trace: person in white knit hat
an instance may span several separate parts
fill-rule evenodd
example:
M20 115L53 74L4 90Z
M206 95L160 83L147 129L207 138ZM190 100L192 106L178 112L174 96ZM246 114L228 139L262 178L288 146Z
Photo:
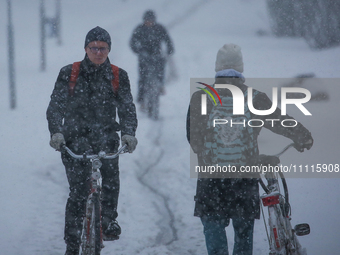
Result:
M232 255L252 255L253 246L254 220L260 218L260 204L258 178L249 176L245 178L220 176L205 175L199 172L197 184L194 215L200 218L203 225L206 244L208 254L228 255L228 244L225 230L231 219L235 234L235 240ZM230 112L230 106L224 104L233 96L228 89L216 89L223 103L214 104L211 100L207 100L206 115L201 113L201 99L206 90L213 95L215 91L208 85L205 89L196 91L192 96L187 116L187 138L193 151L197 156L198 166L213 166L217 161L217 165L232 165L239 169L245 165L254 165L267 164L274 165L278 163L279 159L275 157L260 158L257 140L261 127L244 127L238 138L246 139L246 142L240 143L241 139L234 139L238 129L233 126L219 129L209 129L209 121L220 108L228 108L225 112ZM246 101L248 87L245 83L242 52L238 45L230 43L225 45L218 50L215 65L215 84L232 84L243 92ZM284 136L294 141L296 149L302 152L305 148L310 149L314 143L310 132L300 123L293 127L284 127L278 124L272 125L266 123L264 127L276 133ZM261 120L265 123L265 119L276 119L278 123L286 119L294 119L287 115L281 115L281 111L278 107L272 114L264 116L256 115L245 109L244 122L245 118ZM272 103L266 94L253 89L253 105L255 109L271 109ZM223 155L215 152L222 148L228 148L229 152L223 151ZM236 154L235 148L242 148L241 153ZM229 114L228 118L235 117ZM236 162L236 155L239 155ZM227 139L228 144L224 143Z
M221 48L219 50L217 54L215 65L215 71L218 72L225 69L233 69L241 73L243 73L243 58L240 46L230 43L232 44L226 44Z

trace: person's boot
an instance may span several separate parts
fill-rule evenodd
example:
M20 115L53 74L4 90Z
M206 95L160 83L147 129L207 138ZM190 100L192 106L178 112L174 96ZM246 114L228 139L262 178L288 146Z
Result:
M114 220L104 225L107 225L102 227L104 227L103 236L103 240L106 241L110 241L119 239L119 235L121 234L121 228L116 220Z

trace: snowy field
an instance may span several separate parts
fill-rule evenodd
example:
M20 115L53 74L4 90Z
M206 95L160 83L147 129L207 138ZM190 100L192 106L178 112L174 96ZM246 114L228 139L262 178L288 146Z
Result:
M1 86L0 103L0 166L1 176L0 253L6 255L51 255L64 254L65 246L63 239L64 212L68 191L68 185L59 153L49 147L49 135L45 113L54 84L61 67L84 58L84 37L89 30L98 25L106 29L112 36L112 50L109 55L110 61L129 72L133 95L137 94L137 58L129 48L128 43L133 29L141 22L144 11L151 8L156 11L159 22L167 26L175 46L171 76L166 88L167 92L161 99L161 120L156 122L150 120L138 109L139 126L137 133L139 143L135 153L122 155L120 159L121 185L118 220L122 228L120 241L106 243L102 254L146 254L207 255L200 220L193 215L196 180L189 178L189 159L190 149L185 136L185 124L187 108L190 98L190 78L210 78L214 76L215 57L218 49L226 43L236 43L242 47L245 65L245 78L290 78L303 73L313 73L320 78L339 78L340 66L340 47L319 51L311 51L303 39L277 38L269 35L258 37L256 31L261 30L269 32L268 18L264 0L200 0L129 0L121 1L103 0L99 1L73 0L62 1L62 45L58 46L55 39L47 39L47 70L40 73L39 14L39 0L13 0L13 10L17 96L17 109L11 110L9 106L7 51L7 1L0 1L0 56L0 82ZM307 222L311 225L311 235L298 238L310 255L339 255L340 245L339 240L340 178L328 179L288 179L292 210L292 224ZM306 105L313 117L303 117L296 108L288 109L288 113L300 120L312 132L315 142L311 150L302 154L290 149L281 159L281 163L310 164L326 163L331 164L340 163L338 127L340 123L339 102L340 89L336 86L327 86L331 99L326 102L313 102ZM263 131L259 141L262 153L277 152L290 141ZM268 254L268 243L262 219L256 221L254 239L254 255ZM54 12L54 0L45 0L48 15L52 16ZM231 227L227 229L230 251L233 244L233 232ZM257 89L269 92L268 88L258 85Z

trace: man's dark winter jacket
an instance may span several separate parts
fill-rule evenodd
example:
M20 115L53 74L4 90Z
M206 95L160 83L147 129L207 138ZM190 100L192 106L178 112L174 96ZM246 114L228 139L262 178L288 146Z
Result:
M199 178L197 182L197 190L195 198L195 216L201 217L205 215L212 216L220 216L230 218L234 217L255 218L260 218L260 209L259 188L257 179L219 179ZM203 166L201 154L204 142L203 139L205 135L208 118L208 115L201 115L201 95L206 92L199 90L192 95L187 117L187 138L193 150L198 155L198 164ZM281 110L277 109L275 112L268 116L260 116L252 114L252 119L261 119L265 122L264 127L276 133L291 139L297 143L303 143L311 139L311 133L300 123L294 127L285 128L280 124L275 124L272 128L272 122L265 121L265 119L294 119L289 116L281 116ZM265 93L257 91L257 95L253 99L253 104L255 109L262 110L271 109L272 103ZM222 84L232 84L238 86L244 93L248 88L240 78L218 78L215 83ZM231 96L231 92L227 89L216 89L220 97ZM259 128L254 128L255 137L254 138L257 147L257 138L261 130L260 126ZM213 106L209 99L207 109L207 114L211 111ZM256 162L258 154L258 148L257 153L250 161ZM278 121L274 123L282 123ZM256 90L253 90L254 95Z
M132 50L136 53L140 55L144 54L150 56L161 56L161 42L165 42L167 46L167 54L172 54L174 50L172 42L165 28L161 25L157 23L151 26L147 26L144 24L139 25L133 32L130 42L130 46Z
M72 68L72 64L66 66L61 69L55 85L47 111L47 117L50 134L61 133L65 136L66 144L78 152L84 152L91 149L95 152L102 149L112 150L116 149L119 144L119 138L117 131L121 130L121 136L126 134L134 136L137 126L136 111L130 89L130 84L127 73L123 69L119 68L119 88L116 94L114 93L112 84L113 74L109 59L98 67L91 62L86 55L80 66L79 74L72 97L69 92L69 81ZM119 125L116 120L116 111L117 109L119 120Z

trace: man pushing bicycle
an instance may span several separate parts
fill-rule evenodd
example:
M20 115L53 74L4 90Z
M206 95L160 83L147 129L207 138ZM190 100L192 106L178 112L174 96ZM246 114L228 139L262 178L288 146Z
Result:
M55 85L47 111L47 118L51 138L50 145L58 151L64 143L73 151L78 154L98 154L99 151L116 152L120 144L118 132L120 131L122 144L127 144L128 151L131 153L135 150L137 143L135 136L137 125L136 111L131 92L129 79L126 71L110 63L108 56L111 49L111 37L107 31L97 26L87 33L84 46L86 54L84 60L66 66L61 69ZM65 255L79 254L82 219L84 217L86 200L89 193L89 181L91 170L91 163L75 160L66 153L62 153L62 161L65 167L70 189L69 197L67 202L65 216L65 234L64 238L67 246ZM101 170L103 179L102 188L102 215L103 233L113 240L119 238L121 229L116 220L118 215L117 210L119 191L119 167L117 158L104 161ZM115 120L118 112L119 123Z

